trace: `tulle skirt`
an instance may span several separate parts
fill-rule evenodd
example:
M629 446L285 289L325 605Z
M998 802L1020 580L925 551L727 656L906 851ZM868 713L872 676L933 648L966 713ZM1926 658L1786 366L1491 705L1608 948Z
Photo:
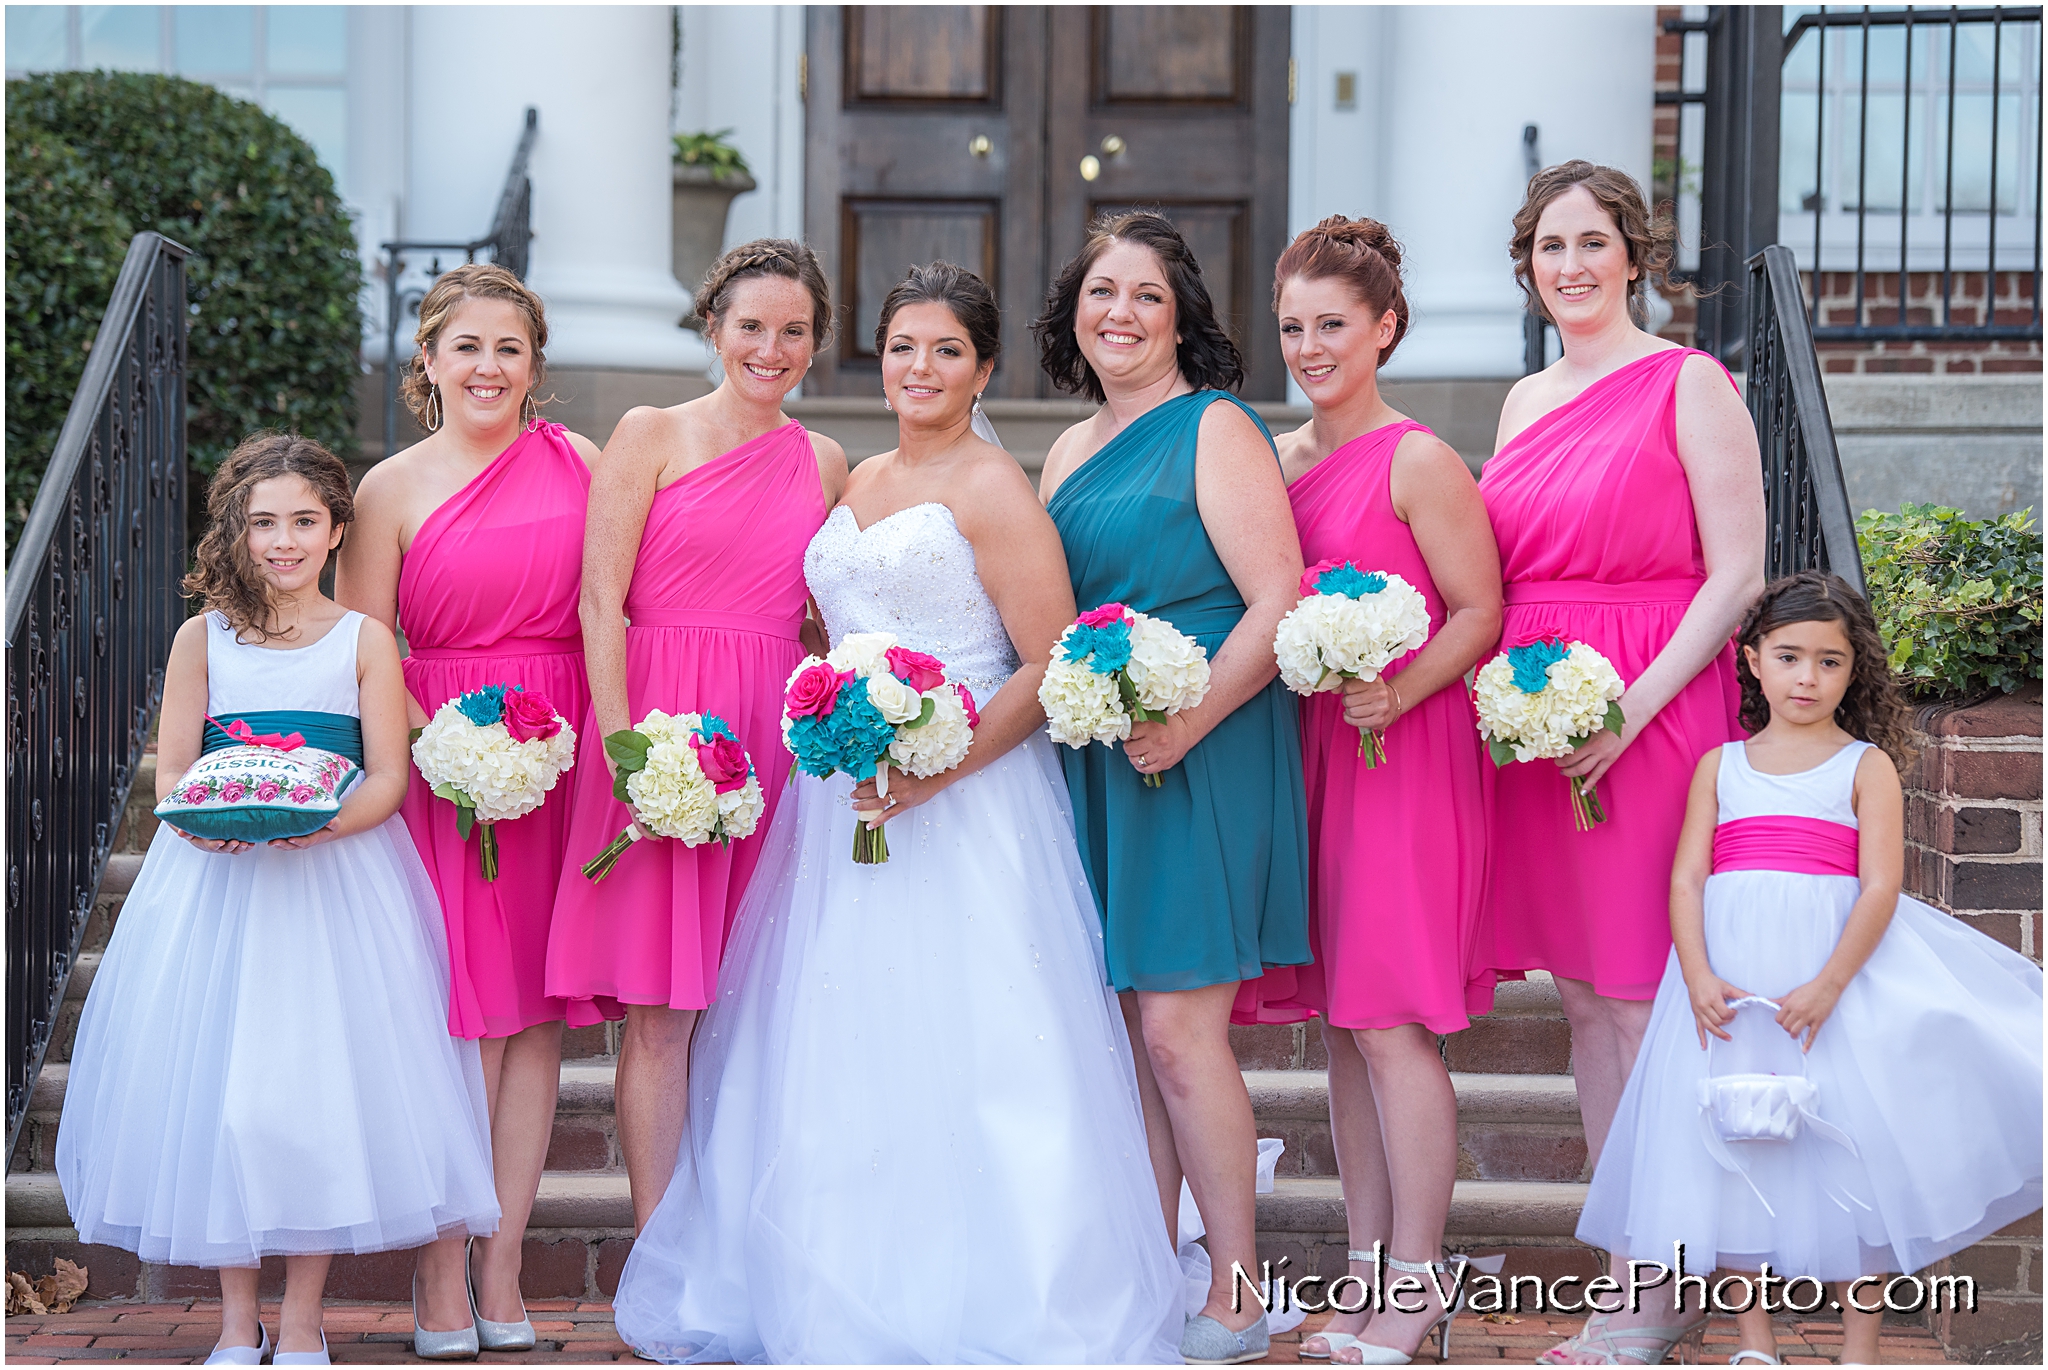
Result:
M1886 935L1824 1023L1802 1067L1819 1089L1815 1112L1853 1140L1853 1152L1807 1127L1791 1142L1735 1142L1728 1151L1749 1176L1727 1170L1710 1152L1701 1130L1698 1082L1710 1073L1674 953L1669 960L1646 1035L1596 1171L1577 1232L1580 1239L1630 1258L1671 1262L1674 1241L1684 1241L1687 1271L1755 1270L1768 1261L1774 1273L1835 1281L1871 1274L1917 1271L2039 1208L2042 1200L2042 971L2029 960L1917 900L1902 896ZM1860 887L1855 877L1740 870L1710 877L1705 900L1706 945L1715 973L1739 988L1775 999L1814 978L1833 951ZM1799 1051L1765 1008L1739 1010L1732 1043L1715 1042L1711 1073L1800 1073Z
M614 1303L622 1338L663 1361L818 1362L1178 1362L1182 1288L1150 1168L1126 1033L1113 995L1103 987L1101 931L1075 851L1063 782L1047 741L1039 736L888 825L889 862L854 865L847 779L802 779L778 812L734 928L714 1003L698 1026L690 1080L690 1119L673 1184L631 1253Z
M55 1164L81 1241L126 1247L148 1261L211 1267L252 1266L268 1254L357 1253L412 1247L455 1233L491 1234L499 1224L478 1045L448 1036L448 961L435 893L400 818L375 829L299 852L260 847L240 855L206 854L161 826L121 914L79 1021Z

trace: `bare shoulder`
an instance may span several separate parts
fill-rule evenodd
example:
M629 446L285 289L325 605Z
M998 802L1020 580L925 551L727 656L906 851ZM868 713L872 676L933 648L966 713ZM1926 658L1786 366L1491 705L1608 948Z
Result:
M208 613L204 611L186 619L174 635L173 656L197 649L203 652L207 630L206 618Z
M1882 786L1887 784L1894 789L1900 788L1902 784L1896 764L1887 752L1881 747L1873 745L1866 748L1858 761L1855 773L1855 783L1860 791L1864 785L1872 783Z
M1728 373L1711 356L1695 353L1685 358L1681 366L1675 388L1679 405L1684 406L1708 405L1718 411L1747 413L1744 401Z
M1204 447L1219 441L1235 447L1254 443L1262 453L1270 454L1269 437L1262 424L1238 403L1223 401L1208 403L1200 423L1198 440Z
M380 653L387 651L395 657L398 648L394 632L380 620L365 613L358 627L358 651L367 650Z
M1468 483L1472 481L1472 476L1462 457L1434 432L1412 430L1402 436L1396 446L1393 462L1403 473L1430 478L1459 479Z
M363 475L354 494L358 518L373 517L383 512L383 505L401 500L412 485L420 462L417 445L399 451L375 463Z
M1099 443L1094 440L1096 415L1067 427L1052 443L1041 471L1040 495L1047 498Z
M686 421L682 411L688 406L665 408L650 406L635 406L622 415L614 429L606 450L617 448L622 440L634 444L661 440L674 435Z
M593 441L584 435L564 429L564 436L587 467L594 467L602 454L602 449Z
M843 445L836 440L814 430L805 428L814 450L822 466L844 473L850 468Z
M961 469L960 490L979 507L1000 511L1007 517L1037 506L1038 501L1029 478L1013 455L1001 447L978 441L964 456Z

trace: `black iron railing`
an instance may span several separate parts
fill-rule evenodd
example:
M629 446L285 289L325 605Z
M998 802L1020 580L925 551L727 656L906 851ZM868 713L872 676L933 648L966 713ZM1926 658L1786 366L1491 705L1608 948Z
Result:
M1851 512L1794 255L1789 248L1774 244L1750 259L1748 296L1751 306L1746 397L1761 448L1767 512L1766 578L1770 579L1812 567L1835 572L1863 594L1864 581Z
M383 380L384 420L384 456L390 457L397 449L400 362L397 339L401 321L415 313L426 291L404 281L409 253L429 253L429 277L438 277L442 271L440 254L462 252L465 262L475 262L479 253L489 251L492 260L524 279L531 239L531 183L526 168L537 136L537 108L527 106L522 130L488 235L470 242L391 241L381 244L386 292Z
M7 1149L12 1152L162 692L165 660L184 613L179 588L186 555L186 248L151 231L133 238L31 513L6 571L7 704Z

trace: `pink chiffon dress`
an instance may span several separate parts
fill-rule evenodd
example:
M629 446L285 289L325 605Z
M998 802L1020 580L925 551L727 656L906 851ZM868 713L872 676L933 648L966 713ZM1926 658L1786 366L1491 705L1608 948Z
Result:
M560 871L546 976L547 991L568 1001L571 1026L624 1017L626 1003L700 1010L711 1003L726 936L787 783L791 762L779 731L783 689L805 652L798 639L807 603L803 554L827 516L816 458L808 431L793 421L695 468L654 494L625 603L628 710L635 723L649 711L714 713L729 724L753 761L768 807L754 835L725 846L710 842L693 848L669 839L635 842L600 882L588 880L579 869L630 823L629 809L615 798L594 715L587 712L580 736L570 857Z
M1318 1014L1335 1027L1376 1030L1415 1022L1438 1034L1458 1031L1491 1007L1492 971L1478 959L1486 863L1486 817L1482 786L1483 749L1463 679L1411 705L1385 733L1386 761L1369 769L1358 754L1359 732L1344 720L1340 693L1319 693L1302 701L1300 722L1308 818L1311 965L1273 969L1242 987L1233 1017L1240 1022L1288 1022ZM1389 482L1396 447L1409 433L1431 431L1409 420L1363 434L1332 453L1290 485L1289 495L1306 563L1348 559L1363 570L1398 574L1423 593L1433 635L1446 623L1446 609L1408 525L1394 511ZM1396 680L1415 652L1392 662L1385 675Z
M451 698L488 685L513 684L544 694L560 716L578 725L589 709L578 609L589 471L560 425L537 421L478 476L425 519L404 558L398 591L398 617L410 651L402 666L409 691L430 716ZM564 1019L564 1005L544 991L544 968L556 885L567 849L573 770L534 813L496 826L501 865L496 881L483 880L476 832L466 842L457 834L455 805L437 796L415 768L401 812L441 899L451 970L449 1031L460 1038L505 1037L541 1023Z
M1691 349L1673 348L1653 353L1608 374L1516 435L1485 465L1480 484L1502 557L1504 587L1503 650L1550 636L1586 642L1607 657L1626 683L1639 677L1670 639L1705 577L1703 555L1687 477L1677 455L1675 383ZM1741 736L1733 644L1728 645L1639 733L1597 787L1608 820L1583 833L1574 830L1567 781L1550 760L1508 764L1494 775L1488 916L1492 965L1507 977L1535 968L1589 982L1603 997L1654 999L1669 950L1669 879L1692 773L1701 755Z

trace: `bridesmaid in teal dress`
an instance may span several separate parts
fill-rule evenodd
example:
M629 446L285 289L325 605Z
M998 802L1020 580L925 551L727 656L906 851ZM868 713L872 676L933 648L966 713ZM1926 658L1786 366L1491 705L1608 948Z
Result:
M1224 389L1242 381L1239 353L1217 323L1199 268L1173 225L1158 214L1132 213L1097 220L1081 253L1063 269L1034 328L1053 383L1103 403L1095 415L1065 432L1048 455L1040 490L1063 540L1077 601L1085 609L1113 600L1166 620L1201 643L1212 661L1211 688L1203 703L1163 721L1136 725L1121 754L1097 745L1063 753L1081 857L1104 922L1107 969L1132 1029L1153 1164L1170 1233L1184 1174L1205 1219L1214 1278L1207 1307L1188 1323L1181 1349L1190 1363L1235 1363L1264 1357L1269 1337L1256 1302L1232 1310L1231 1264L1257 1269L1253 1212L1256 1142L1249 1100L1227 1037L1238 982L1309 961L1305 803L1295 700L1280 684L1272 644L1278 621L1294 604L1303 562L1272 438L1254 412Z

